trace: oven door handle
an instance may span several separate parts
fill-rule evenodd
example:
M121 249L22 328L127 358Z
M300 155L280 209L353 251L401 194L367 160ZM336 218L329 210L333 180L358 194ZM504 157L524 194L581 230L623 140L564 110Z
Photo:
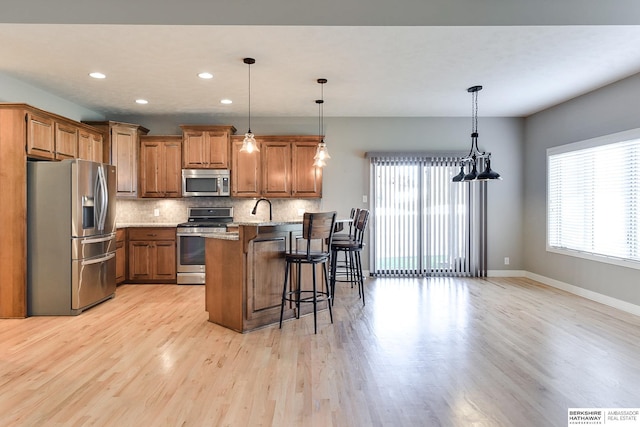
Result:
M187 232L183 233L182 232L178 232L177 234L176 232L177 237L204 237L213 235L215 233L200 233L202 232L195 233L191 233Z

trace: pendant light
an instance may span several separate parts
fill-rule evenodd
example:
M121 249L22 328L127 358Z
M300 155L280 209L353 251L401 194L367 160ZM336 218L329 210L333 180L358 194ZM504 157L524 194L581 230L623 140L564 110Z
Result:
M321 139L320 143L319 143L314 157L315 161L313 165L317 167L322 167L326 166L326 160L331 158L328 151L324 138L323 115L323 105L324 101L323 90L324 84L327 83L327 79L321 78L316 81L321 85L321 99L315 101L319 107L319 130L318 134Z
M248 88L248 131L245 135L241 149L238 151L242 152L251 153L255 151L260 151L256 141L254 135L251 130L251 123L250 125L251 117L251 75L250 68L251 70L251 65L255 63L255 58L244 58L243 62L248 65L249 72L248 73L248 79L249 83Z
M477 130L478 114L478 103L477 101L478 93L483 87L478 85L468 88L467 91L472 94L472 118L471 149L468 155L460 159L460 172L452 178L453 182L483 181L487 180L502 179L499 174L491 169L490 152L482 152L478 149L477 140L479 135ZM482 173L478 173L478 162L481 162L480 165L484 164L485 169ZM469 166L471 170L465 174L465 166Z

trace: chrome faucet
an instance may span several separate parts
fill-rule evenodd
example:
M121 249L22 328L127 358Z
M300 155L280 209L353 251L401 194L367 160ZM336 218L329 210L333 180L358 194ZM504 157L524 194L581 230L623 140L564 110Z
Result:
M252 215L256 215L257 208L259 203L262 201L266 201L269 205L269 221L272 221L272 206L271 201L266 198L259 198L256 202L251 212Z

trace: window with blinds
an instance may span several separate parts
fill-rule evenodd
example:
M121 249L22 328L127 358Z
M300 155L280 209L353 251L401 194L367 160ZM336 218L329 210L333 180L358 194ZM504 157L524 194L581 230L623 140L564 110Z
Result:
M482 221L486 207L485 183L453 183L451 178L459 172L459 157L403 153L366 153L371 161L371 193L372 197L370 235L372 246L370 264L371 274L376 276L486 276L486 221Z
M640 269L640 129L553 148L547 150L547 250L632 267Z

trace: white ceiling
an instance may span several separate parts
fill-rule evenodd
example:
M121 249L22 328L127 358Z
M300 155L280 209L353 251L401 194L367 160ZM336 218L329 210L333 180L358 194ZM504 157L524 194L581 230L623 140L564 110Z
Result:
M291 116L317 116L318 110L314 100L320 98L321 88L316 78L328 78L324 88L324 116L468 116L471 112L471 98L465 88L479 84L485 87L479 95L480 116L526 116L623 78L640 72L640 26L631 25L461 26L390 26L194 25L42 24L0 23L0 73L16 78L105 115L200 114L235 117L248 115L248 66L241 60L249 55L257 60L251 68L251 114L256 117ZM87 77L90 71L100 71L108 75L103 81ZM205 70L214 73L214 78L206 82L195 75ZM221 98L230 98L235 102L229 106L219 104ZM133 102L139 97L150 101L142 106Z

